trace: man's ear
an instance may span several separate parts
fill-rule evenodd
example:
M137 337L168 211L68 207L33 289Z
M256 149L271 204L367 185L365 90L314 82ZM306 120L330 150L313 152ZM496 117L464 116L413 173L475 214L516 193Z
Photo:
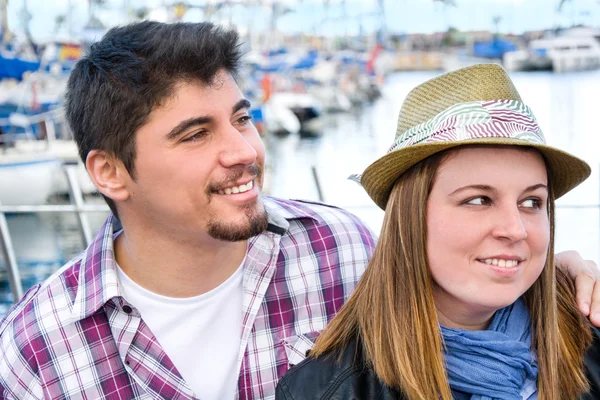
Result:
M93 150L88 153L86 160L86 167L91 179L100 192L107 197L115 201L124 201L128 199L130 195L130 186L131 178L123 163L118 159L108 154L104 151L98 150Z

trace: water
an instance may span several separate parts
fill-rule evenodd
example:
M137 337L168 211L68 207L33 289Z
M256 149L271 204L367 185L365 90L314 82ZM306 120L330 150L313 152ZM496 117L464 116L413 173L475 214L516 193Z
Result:
M78 228L78 224L75 214L69 213L61 214L53 213L29 214L10 214L6 216L8 226L19 266L19 270L24 290L45 279L69 260L84 249L84 243ZM0 315L4 314L13 301L5 269L0 267ZM101 226L106 217L106 213L92 213L87 216L92 230L95 234ZM103 200L99 197L89 195L85 201L92 204L102 204ZM68 199L58 198L48 202L52 204L68 204ZM5 264L0 253L0 265Z
M359 173L374 160L386 152L394 137L398 112L402 101L410 89L437 73L416 72L395 74L389 77L381 98L375 103L355 112L328 116L323 138L308 140L292 136L285 138L270 138L267 144L269 157L268 190L274 196L296 199L318 200L319 196L311 168L316 167L325 202L351 210L360 217L377 233L380 229L383 215L357 183L345 179L351 174ZM600 172L600 139L597 120L597 95L600 91L600 71L591 72L556 75L549 73L514 73L512 77L523 99L533 110L549 144L559 147L584 159L592 166L592 177L558 201L556 251L576 249L586 258L600 263ZM24 289L42 280L83 249L75 215L41 214L21 215L9 215L7 218L21 272ZM5 271L0 269L0 316L4 313L12 301ZM92 231L97 231L106 216L102 214L89 214ZM101 198L93 197L86 200L93 203L102 203Z

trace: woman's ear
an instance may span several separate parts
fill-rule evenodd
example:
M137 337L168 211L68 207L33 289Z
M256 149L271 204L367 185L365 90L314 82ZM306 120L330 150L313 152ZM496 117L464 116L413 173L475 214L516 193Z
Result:
M86 167L91 179L101 194L115 201L124 201L128 199L130 195L130 186L131 178L127 170L121 160L109 155L105 151L97 150L93 150L88 153L86 160Z

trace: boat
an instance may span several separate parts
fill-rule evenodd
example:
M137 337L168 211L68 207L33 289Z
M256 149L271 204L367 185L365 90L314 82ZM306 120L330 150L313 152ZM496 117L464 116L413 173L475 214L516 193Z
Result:
M23 204L32 205L43 204L50 196L69 194L69 186L63 166L67 164L77 165L77 177L82 193L87 194L96 193L97 191L79 157L77 147L70 134L57 136L57 132L67 129L62 108L57 108L50 111L34 115L28 115L17 113L11 113L8 118L0 121L0 125L8 124L18 133L6 133L0 136L0 166L2 170L0 177L0 201L5 205L16 205ZM45 133L42 138L37 135L36 131Z
M14 153L10 154L4 154L0 151L0 204L5 205L37 205L44 204L54 191L54 179L56 172L60 166L60 161L51 156L39 157L31 157L30 155Z
M527 49L505 53L503 61L505 68L510 71L545 70L551 70L555 72L567 72L600 69L600 30L586 27L575 27L562 32L557 35L531 41Z
M318 59L318 55L315 51L307 54L290 54L286 48L269 51L267 55L254 52L246 55L246 61L254 80L260 82L263 105L265 112L265 123L268 130L273 132L279 136L283 136L297 132L303 137L321 136L323 123L321 117L322 109L317 99L307 91L306 85L302 78L302 73L314 67Z
M64 169L64 165L76 165L76 175L80 189L83 194L93 194L97 193L97 189L91 180L83 163L80 159L76 143L71 139L56 139L47 141L35 140L27 141L23 140L16 142L12 152L14 154L19 154L26 158L28 155L32 162L34 162L39 159L52 159L58 162L54 167L52 179L52 189L50 195L65 195L69 194L69 186ZM0 190L2 190L2 185L0 182Z
M299 133L301 128L300 122L296 116L286 105L276 100L263 104L264 114L264 120L266 131L274 134L279 137L284 137L293 134Z
M279 111L278 115L281 122L286 121L291 126L292 120L290 115L285 115L283 112L284 108L290 110L299 122L299 133L301 137L317 137L322 135L324 126L324 122L321 116L322 112L319 104L315 97L308 93L303 93L288 91L280 91L272 94L269 100L265 105L271 104Z
M83 194L95 193L96 189L86 172L84 165L79 159L78 151L64 117L62 105L66 85L70 71L82 54L82 45L80 39L56 38L50 41L24 46L13 46L14 50L11 56L12 67L0 82L0 164L2 168L2 179L0 179L0 200L5 205L32 204L43 204L51 195L61 195L69 193L69 187L63 167L65 163L77 165L77 176ZM37 62L31 61L25 62L27 51L37 57ZM2 52L4 58L8 59L6 48Z

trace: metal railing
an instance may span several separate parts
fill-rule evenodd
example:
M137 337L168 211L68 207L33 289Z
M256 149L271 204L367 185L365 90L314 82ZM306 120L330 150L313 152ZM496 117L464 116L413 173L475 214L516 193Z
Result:
M78 227L85 248L91 243L92 234L86 214L93 212L106 212L110 211L107 205L88 205L84 203L83 196L76 173L77 163L64 163L63 168L66 175L69 189L70 205L52 205L4 206L0 204L0 245L5 262L10 287L15 303L23 296L23 289L18 266L5 214L10 213L75 213L77 217ZM557 205L556 208L567 209L600 209L600 203L591 205ZM325 201L316 167L311 169L320 201ZM348 209L372 208L373 206L362 205L350 206L346 205ZM599 216L599 235L600 233L600 214Z
M16 258L5 214L8 213L64 213L68 212L75 213L77 217L78 226L83 242L86 248L91 242L92 238L92 234L86 214L92 212L108 212L109 208L105 205L85 205L82 193L77 176L77 163L64 163L63 168L67 178L71 205L40 205L18 206L4 206L0 204L0 244L6 265L7 274L11 291L15 302L19 300L23 295L23 288Z
M8 118L0 118L0 126L11 126L12 128L0 135L0 145L9 146L17 141L27 140L36 142L40 140L34 133L34 125L43 130L45 136L42 140L48 147L52 141L59 138L68 139L72 136L66 124L63 107L59 107L39 114L31 115L16 113L10 114ZM23 133L14 133L18 129L22 129Z

